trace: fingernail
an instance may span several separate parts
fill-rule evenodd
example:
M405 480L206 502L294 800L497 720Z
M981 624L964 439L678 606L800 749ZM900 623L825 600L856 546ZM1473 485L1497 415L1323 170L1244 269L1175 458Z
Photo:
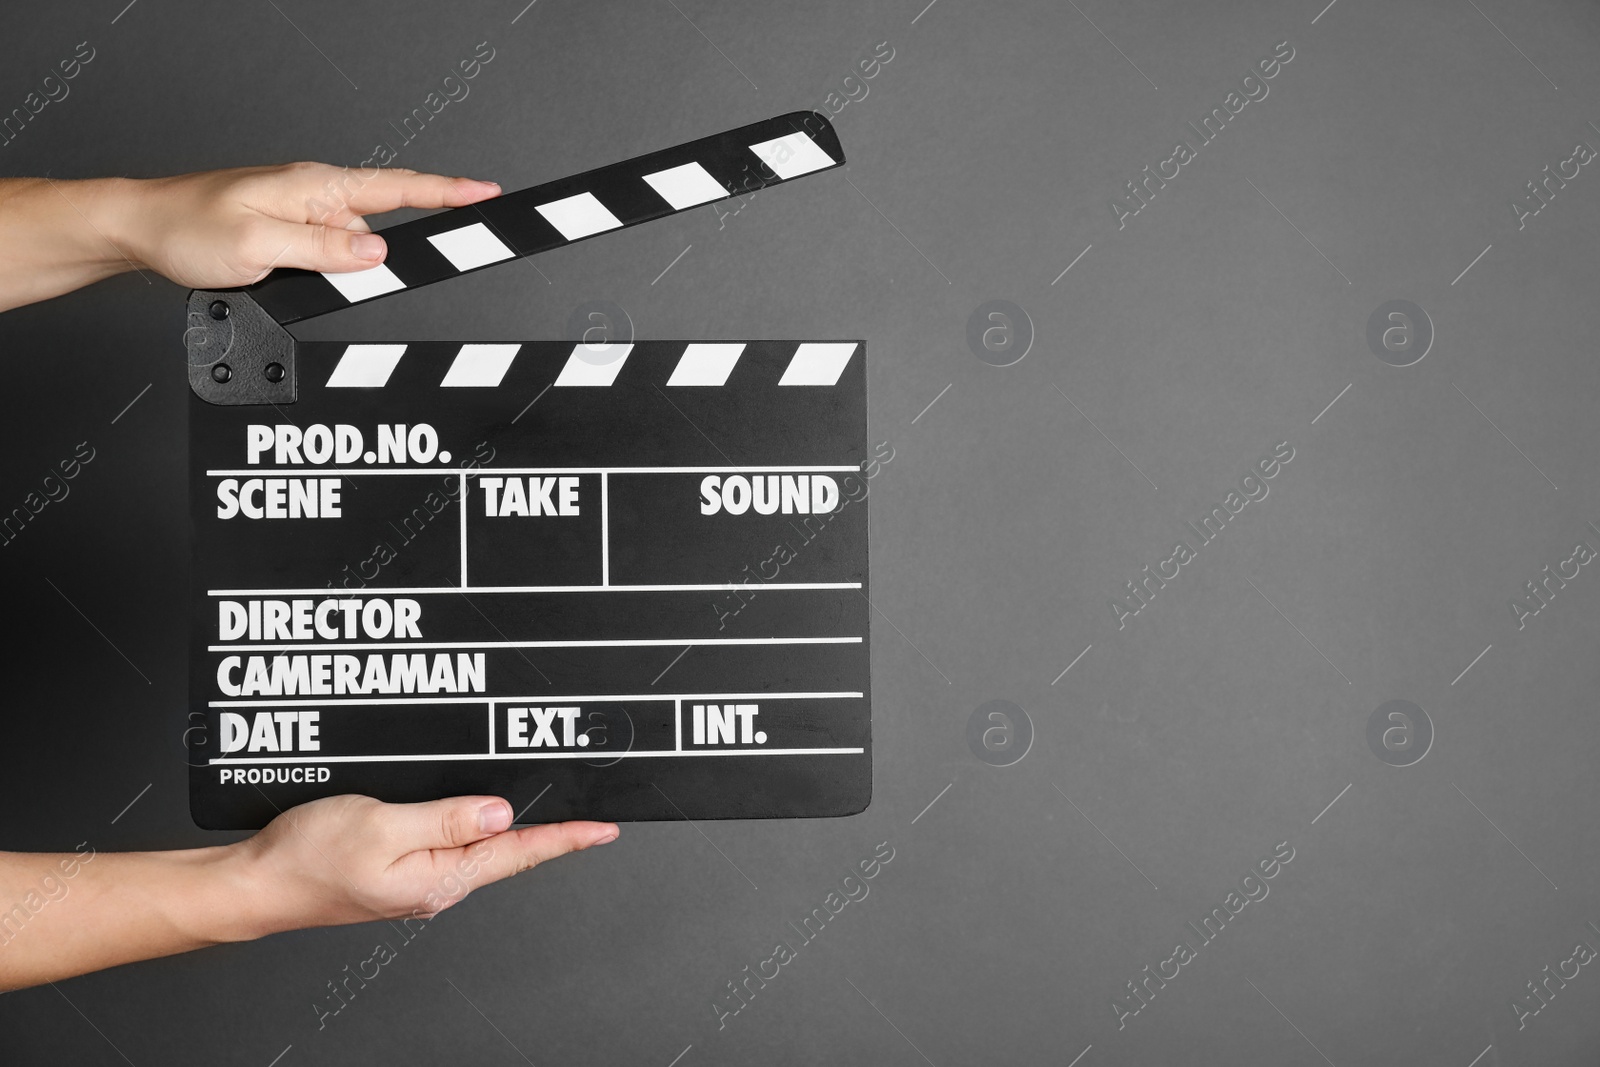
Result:
M619 832L614 829L605 835L594 841L590 847L596 847L610 843L618 838Z
M352 236L350 246L352 253L360 259L375 261L380 260L385 253L386 245L385 240L376 234L368 233L360 233Z
M486 833L497 833L508 829L512 822L512 815L509 805L502 801L496 801L485 805L479 811L479 821L480 829Z
M486 180L472 179L461 179L470 184L479 186L486 190L496 193L500 191L501 187L498 183Z

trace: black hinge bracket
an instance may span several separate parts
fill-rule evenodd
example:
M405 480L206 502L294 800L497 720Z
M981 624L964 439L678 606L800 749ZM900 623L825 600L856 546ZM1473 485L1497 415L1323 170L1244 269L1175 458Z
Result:
M296 340L243 290L217 291L191 291L187 305L187 326L184 337L191 391L209 403L228 406L286 404L297 401Z

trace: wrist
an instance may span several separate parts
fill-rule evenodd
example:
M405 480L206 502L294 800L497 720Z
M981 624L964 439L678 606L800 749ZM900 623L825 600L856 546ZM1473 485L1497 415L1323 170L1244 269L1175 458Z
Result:
M255 940L270 934L296 928L287 894L266 868L266 860L251 839L230 845L194 850L192 860L204 871L199 883L204 888L186 903L178 920L187 923L193 936L208 943L225 943Z
M74 183L82 192L83 205L81 211L92 229L90 256L110 274L151 267L153 249L150 237L152 206L150 196L152 181L140 179L106 178Z

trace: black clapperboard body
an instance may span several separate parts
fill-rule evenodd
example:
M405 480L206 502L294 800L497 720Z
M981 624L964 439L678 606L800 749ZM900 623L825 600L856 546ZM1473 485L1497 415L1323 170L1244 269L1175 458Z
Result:
M524 821L840 816L864 810L871 796L865 343L851 340L441 343L297 343L283 327L302 319L841 165L838 137L822 115L796 113L385 230L390 252L382 267L345 276L281 269L250 288L189 296L191 510L194 528L190 731L191 814L204 828L257 828L294 804L345 792L409 802L469 793L505 795Z

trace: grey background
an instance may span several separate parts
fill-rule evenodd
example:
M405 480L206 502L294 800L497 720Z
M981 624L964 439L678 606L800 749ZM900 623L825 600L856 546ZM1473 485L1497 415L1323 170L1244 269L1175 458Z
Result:
M618 843L483 890L436 921L321 1031L312 1004L389 934L382 925L306 932L131 967L0 997L0 1041L12 1063L669 1062L925 1062L1567 1064L1594 1062L1600 980L1588 967L1519 1032L1509 1001L1600 921L1593 721L1598 584L1589 567L1519 633L1507 601L1600 521L1593 284L1600 176L1586 168L1520 233L1508 200L1596 132L1600 10L1580 2L973 3L675 3L223 4L99 1L7 13L0 54L0 110L9 110L85 38L99 55L0 158L5 174L142 175L303 157L354 165L481 40L497 56L397 162L524 186L825 100L883 39L896 56L836 118L850 167L759 196L722 226L713 207L306 325L307 339L554 338L580 302L615 300L644 337L867 337L872 438L896 450L873 487L876 801L861 817L820 822L629 825ZM224 841L189 824L183 756L186 644L173 590L186 579L181 291L135 274L1 317L0 505L8 510L83 439L98 457L2 554L10 632L0 832L9 849L168 849ZM1296 458L1150 606L1119 631L1108 603L1281 440ZM1222 135L1119 232L1108 202L1285 38L1297 55ZM1296 859L1122 1031L1111 1000L1285 840ZM720 1031L712 1002L884 840L896 858L793 962ZM1025 360L997 369L967 349L967 315L989 298L1025 307L1038 333ZM1427 359L1395 369L1366 348L1367 316L1393 298L1423 306L1438 332ZM965 738L972 709L998 698L1026 709L1036 736L1022 761L1000 769L976 759ZM1367 718L1390 699L1425 708L1437 734L1423 762L1393 768L1368 749Z

